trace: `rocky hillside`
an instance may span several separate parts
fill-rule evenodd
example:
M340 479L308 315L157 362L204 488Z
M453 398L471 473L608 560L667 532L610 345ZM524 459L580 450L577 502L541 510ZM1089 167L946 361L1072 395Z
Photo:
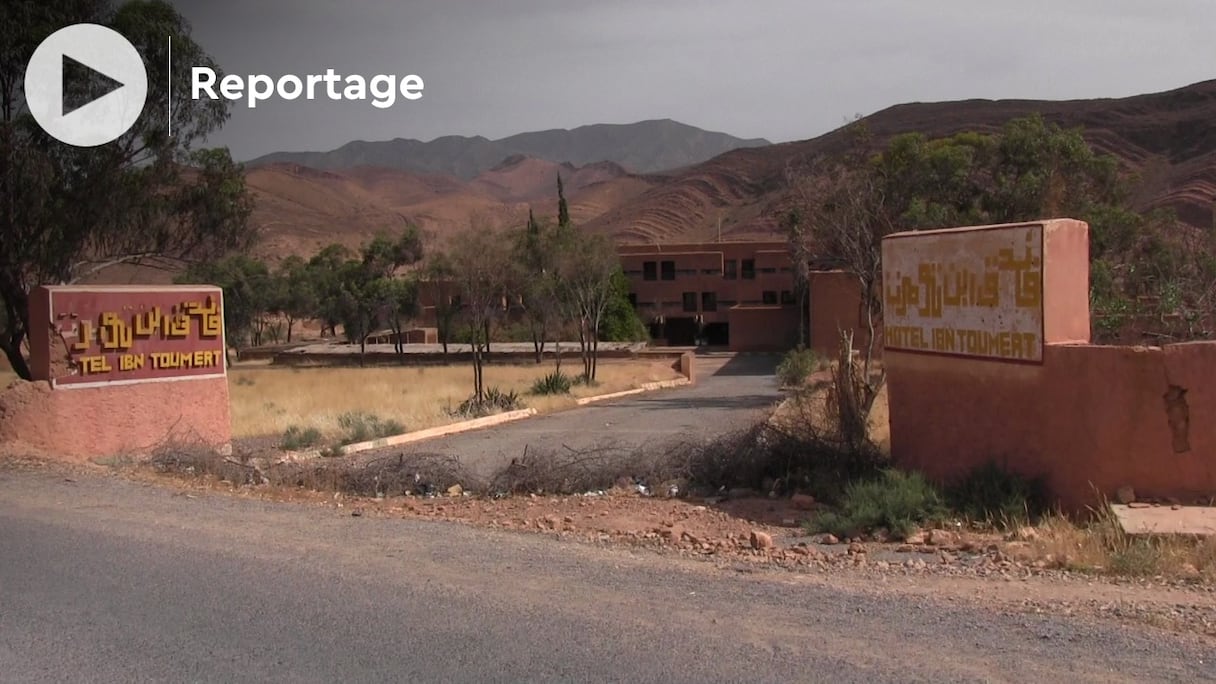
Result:
M1142 176L1135 198L1138 208L1168 207L1174 209L1182 221L1196 227L1213 226L1212 202L1216 189L1216 111L1216 81L1209 81L1166 92L1124 98L1068 101L988 100L903 104L875 113L864 120L879 139L914 130L933 136L944 136L967 130L994 132L1009 120L1036 113L1065 127L1084 127L1087 140L1096 150L1119 157L1127 170ZM817 138L754 149L739 149L679 172L632 202L604 213L588 227L613 233L624 241L680 241L688 239L712 239L720 229L725 238L741 238L774 234L777 210L783 198L784 171L791 161L840 150L844 140L839 130Z

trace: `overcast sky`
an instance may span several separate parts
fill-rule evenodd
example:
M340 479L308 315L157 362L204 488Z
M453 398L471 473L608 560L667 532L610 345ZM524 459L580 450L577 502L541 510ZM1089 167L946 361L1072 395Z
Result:
M1216 77L1216 3L1212 0L744 0L181 0L175 3L194 26L194 36L228 73L309 74L332 68L341 74L418 74L425 81L424 97L380 111L367 102L294 101L235 107L230 122L209 142L229 146L239 160L278 150L329 150L351 140L428 139L451 134L499 138L519 132L665 118L735 135L781 141L807 139L837 127L854 114L867 114L901 102L988 98L1064 99L1125 96L1165 90Z

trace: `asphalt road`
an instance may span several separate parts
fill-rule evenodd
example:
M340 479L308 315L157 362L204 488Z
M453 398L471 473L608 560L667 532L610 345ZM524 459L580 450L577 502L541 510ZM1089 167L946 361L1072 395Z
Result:
M478 475L486 476L516 457L539 450L634 449L643 446L660 447L671 442L707 439L756 423L782 398L774 374L778 358L772 355L699 355L695 361L696 385L657 391L589 404L584 407L398 447L393 453L429 453L458 458Z
M217 494L189 497L173 490L114 479L0 471L0 679L6 682L266 681L626 681L631 682L1196 681L1216 678L1211 643L1163 632L1050 617L1006 614L892 593L866 593L766 574L744 575L693 562L435 522L350 516L347 509L268 503Z

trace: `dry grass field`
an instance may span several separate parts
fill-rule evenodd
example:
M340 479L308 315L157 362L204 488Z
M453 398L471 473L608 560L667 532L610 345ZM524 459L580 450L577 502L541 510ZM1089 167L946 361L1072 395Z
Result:
M472 394L473 379L471 366L281 369L264 365L238 365L229 372L233 436L238 437L281 435L289 428L316 428L329 438L339 433L339 417L349 412L364 412L403 424L408 432L457 421L448 413ZM597 387L576 386L568 396L533 396L528 393L534 382L552 370L552 365L490 365L483 370L486 386L519 393L524 406L547 412L572 407L576 398L636 388L644 383L679 378L666 362L604 360L599 363ZM573 373L582 368L576 358L563 365L563 372Z

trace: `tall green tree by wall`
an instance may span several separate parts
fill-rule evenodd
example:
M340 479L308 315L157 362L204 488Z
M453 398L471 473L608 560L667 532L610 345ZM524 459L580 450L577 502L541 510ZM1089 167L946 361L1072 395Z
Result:
M191 263L217 259L232 250L250 245L257 235L246 225L251 206L241 169L224 149L199 149L199 145L228 118L230 101L191 98L188 93L192 66L219 67L191 35L186 21L171 5L160 0L143 0L116 5L100 0L50 4L40 0L8 0L0 5L0 150L5 169L0 174L0 300L5 314L0 319L0 346L16 373L27 380L31 374L22 350L30 326L29 291L34 285L78 282L117 264L136 264L178 270ZM147 106L135 125L116 141L94 148L74 148L51 138L35 123L26 106L22 73L38 42L60 27L85 22L110 26L130 40L144 57L149 71ZM167 74L167 35L173 37L174 74ZM175 105L171 114L163 107L172 87Z

